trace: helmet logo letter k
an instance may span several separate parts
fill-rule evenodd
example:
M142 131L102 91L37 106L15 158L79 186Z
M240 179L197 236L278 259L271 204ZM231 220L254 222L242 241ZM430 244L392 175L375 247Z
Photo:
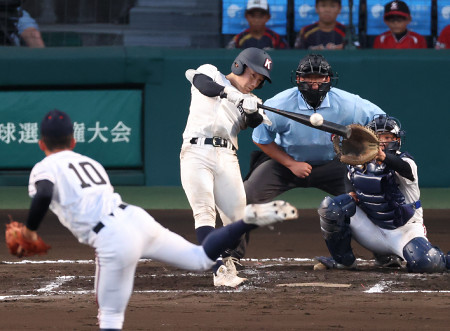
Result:
M264 64L264 68L265 67L269 70L271 70L271 66L272 62L270 59L266 59Z

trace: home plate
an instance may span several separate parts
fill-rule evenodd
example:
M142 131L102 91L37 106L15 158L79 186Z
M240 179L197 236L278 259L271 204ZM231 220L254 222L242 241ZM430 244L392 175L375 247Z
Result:
M343 288L347 288L351 286L351 284L342 284L332 283L318 282L315 282L311 283L294 283L282 284L278 284L275 286L282 287L328 287Z

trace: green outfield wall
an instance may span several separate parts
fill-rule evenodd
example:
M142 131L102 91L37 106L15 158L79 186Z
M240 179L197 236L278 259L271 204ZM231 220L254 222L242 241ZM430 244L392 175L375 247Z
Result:
M190 86L184 75L185 71L205 63L215 64L223 73L228 73L232 62L239 51L218 49L176 50L141 47L112 47L90 48L49 48L45 49L1 48L0 56L0 185L26 185L30 167L43 157L37 146L39 121L46 111L56 108L67 111L77 125L78 144L75 150L93 157L104 163L115 185L180 186L179 154L184 126L188 115L190 98ZM389 114L400 119L407 134L403 148L414 156L419 167L419 178L422 187L450 187L449 157L450 89L450 51L422 50L367 50L322 52L339 75L338 87L359 95L377 104ZM272 82L255 93L264 100L283 90L292 86L290 77L304 51L270 51L274 62ZM243 175L248 171L249 154L255 147L251 140L251 129L240 133L238 154Z

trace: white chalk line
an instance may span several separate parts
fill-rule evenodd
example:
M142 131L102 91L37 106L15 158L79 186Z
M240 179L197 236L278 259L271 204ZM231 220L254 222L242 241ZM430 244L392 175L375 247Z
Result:
M400 293L404 294L413 293L450 293L450 290L397 290L391 289L391 288L396 285L401 283L397 282L391 281L386 281L382 280L367 290L364 291L364 293L374 294L387 293Z
M51 282L43 287L36 290L39 294L30 294L10 295L0 296L0 301L14 300L49 297L56 295L76 295L93 294L95 290L83 290L73 291L57 290L64 284L71 281L76 278L94 278L94 276L57 276L55 281ZM407 290L403 291L392 289L399 282L387 281L381 281L363 292L368 294L397 293L450 293L450 290ZM254 288L244 285L235 289L193 290L135 290L134 293L227 293L237 293ZM272 263L258 266L260 268L266 268L272 266L276 266L288 262L310 262L316 260L307 258L279 258L253 259L242 259L242 261L261 263L273 262ZM95 260L43 260L39 261L27 260L19 261L2 261L1 264L94 264ZM164 274L155 274L139 275L140 278L169 277L189 277L204 276L204 274L200 273ZM358 259L359 264L369 264L369 261ZM424 275L406 274L411 277L422 277ZM138 262L145 262L152 261L151 259L142 259Z
M20 264L92 264L96 262L93 260L22 260L18 261L4 261L0 262L0 264L13 264L11 265ZM245 259L241 259L241 261L246 262L268 262L272 261L279 262L308 262L313 261L313 259L305 258L286 258L283 257L279 258L275 258L255 259L251 258ZM140 259L139 262L148 262L153 261L150 259Z

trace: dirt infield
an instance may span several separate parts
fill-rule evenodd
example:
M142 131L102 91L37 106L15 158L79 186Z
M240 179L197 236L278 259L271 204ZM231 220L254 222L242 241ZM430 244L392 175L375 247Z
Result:
M300 220L277 225L274 230L260 229L253 232L244 270L240 273L250 280L238 288L214 288L211 273L191 273L152 261L142 261L138 266L134 293L127 308L124 329L129 330L255 330L327 330L334 329L357 330L409 330L415 328L431 330L447 330L450 323L450 273L409 275L404 269L381 269L374 266L371 254L357 244L353 245L359 264L356 271L313 271L314 256L328 254L321 236L315 210L302 210ZM93 292L95 266L93 262L94 252L90 247L79 244L69 232L59 224L53 215L49 215L41 226L40 234L52 247L48 255L23 261L9 256L3 239L0 245L0 330L93 330L97 328L95 296ZM450 250L449 210L424 210L429 240L445 251ZM194 242L195 237L191 212L187 210L151 210L151 214L163 225ZM19 220L24 220L25 214L19 210L1 210L0 221L6 224L9 213Z

